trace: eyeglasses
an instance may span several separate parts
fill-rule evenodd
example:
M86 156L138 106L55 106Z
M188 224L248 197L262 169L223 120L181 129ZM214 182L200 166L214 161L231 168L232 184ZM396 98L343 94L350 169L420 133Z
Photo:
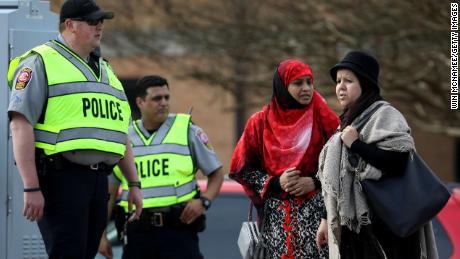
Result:
M104 19L100 18L102 19L90 19L78 18L74 18L71 20L78 21L83 21L87 23L87 24L91 26L95 26L99 24L100 23L102 24L104 21Z

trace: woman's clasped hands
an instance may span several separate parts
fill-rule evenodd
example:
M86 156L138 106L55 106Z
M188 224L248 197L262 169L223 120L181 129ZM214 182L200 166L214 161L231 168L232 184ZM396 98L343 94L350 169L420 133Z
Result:
M310 177L300 176L301 172L293 167L292 168L286 169L280 177L280 184L282 189L286 192L292 195L296 196L300 196L305 194L315 189L315 185L313 179Z

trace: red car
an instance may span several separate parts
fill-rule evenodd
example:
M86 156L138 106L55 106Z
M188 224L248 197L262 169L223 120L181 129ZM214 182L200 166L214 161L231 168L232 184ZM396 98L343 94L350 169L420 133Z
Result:
M433 221L433 225L434 229L439 256L440 259L460 259L460 184L449 184L448 186L452 193L451 197L446 205L437 216Z

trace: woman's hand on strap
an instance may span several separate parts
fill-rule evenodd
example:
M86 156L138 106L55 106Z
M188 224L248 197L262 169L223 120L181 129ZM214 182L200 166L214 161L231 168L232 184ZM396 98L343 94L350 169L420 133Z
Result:
M342 131L341 138L341 139L345 145L349 148L350 148L353 142L357 139L358 139L358 134L357 130L353 127L352 126L348 126Z

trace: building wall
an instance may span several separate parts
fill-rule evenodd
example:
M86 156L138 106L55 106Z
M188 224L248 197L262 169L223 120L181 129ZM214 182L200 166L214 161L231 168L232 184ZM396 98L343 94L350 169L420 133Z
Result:
M440 178L445 181L454 181L455 177L454 171L455 159L454 155L455 151L454 139L445 135L426 132L419 128L413 127L413 135L418 153L422 156L425 161Z

